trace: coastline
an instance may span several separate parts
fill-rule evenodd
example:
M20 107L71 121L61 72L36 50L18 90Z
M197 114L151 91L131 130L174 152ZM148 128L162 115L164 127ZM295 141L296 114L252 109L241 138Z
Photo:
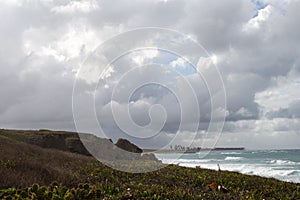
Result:
M193 149L189 150L182 150L164 149L143 149L143 153L151 153L168 154L182 154L195 153L211 151L242 151L246 149L243 147L217 147L215 148L202 148L195 150Z
M214 151L207 154L204 152L200 153L182 154L183 153L176 154L156 153L155 156L165 164L174 164L185 167L189 167L194 168L199 167L207 169L216 170L220 167L224 171L231 171L249 175L257 175L262 177L273 178L278 180L296 183L300 183L300 173L299 156L300 150L292 150L256 150L234 151Z
M194 168L183 167L175 165L167 165L163 168L158 170L146 173L128 173L115 170L104 165L90 156L48 147L42 147L32 144L26 143L26 138L28 138L32 132L12 131L4 135L0 133L0 171L1 175L0 184L0 199L21 199L25 198L30 199L142 199L256 199L300 199L300 184L281 181L271 178L266 178L254 175L247 175L235 172L226 171L221 168L221 171L206 169L200 167ZM57 142L52 144L59 143L61 137L57 137ZM67 133L59 132L60 136ZM47 134L56 134L53 131ZM227 189L220 190L219 187ZM146 161L144 164L149 165Z

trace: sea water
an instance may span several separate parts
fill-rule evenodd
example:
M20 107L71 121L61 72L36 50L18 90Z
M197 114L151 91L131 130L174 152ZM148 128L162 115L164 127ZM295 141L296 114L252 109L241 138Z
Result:
M266 177L272 177L284 181L300 183L300 150L243 150L239 151L220 151L202 152L187 154L181 154L183 155L173 153L167 154L156 154L154 155L164 163L171 164L177 164L181 166L192 167L198 166L202 168L205 168L217 170L219 165L221 170L236 171L245 174L256 175Z

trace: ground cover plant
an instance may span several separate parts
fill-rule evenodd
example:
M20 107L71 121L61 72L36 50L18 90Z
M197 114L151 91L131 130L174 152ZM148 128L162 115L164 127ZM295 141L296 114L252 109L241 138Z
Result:
M0 199L300 199L300 184L290 183L281 181L271 178L267 178L245 175L233 172L223 171L216 171L199 168L188 168L175 165L170 165L154 172L135 174L117 171L106 166L97 161L93 157L50 148L42 148L38 146L26 143L23 139L19 140L14 137L0 134L0 172L1 176L0 181ZM226 192L217 189L219 187L209 187L215 181L217 185L227 188Z

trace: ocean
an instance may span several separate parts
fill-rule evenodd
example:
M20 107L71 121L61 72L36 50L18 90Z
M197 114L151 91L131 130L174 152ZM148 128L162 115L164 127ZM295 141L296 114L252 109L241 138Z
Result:
M201 152L188 154L184 154L179 157L179 154L155 154L156 157L164 163L171 164L177 164L181 166L192 167L200 166L201 168L205 168L217 170L219 164L221 170L233 171L245 174L262 176L265 177L272 177L281 180L291 182L300 183L300 150L242 150L240 151L221 151Z

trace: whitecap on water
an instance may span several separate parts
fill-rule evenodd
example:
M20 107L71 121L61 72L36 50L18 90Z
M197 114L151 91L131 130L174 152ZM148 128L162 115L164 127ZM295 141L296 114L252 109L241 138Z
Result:
M229 156L224 159L225 160L242 160L245 158L241 157L231 157Z

